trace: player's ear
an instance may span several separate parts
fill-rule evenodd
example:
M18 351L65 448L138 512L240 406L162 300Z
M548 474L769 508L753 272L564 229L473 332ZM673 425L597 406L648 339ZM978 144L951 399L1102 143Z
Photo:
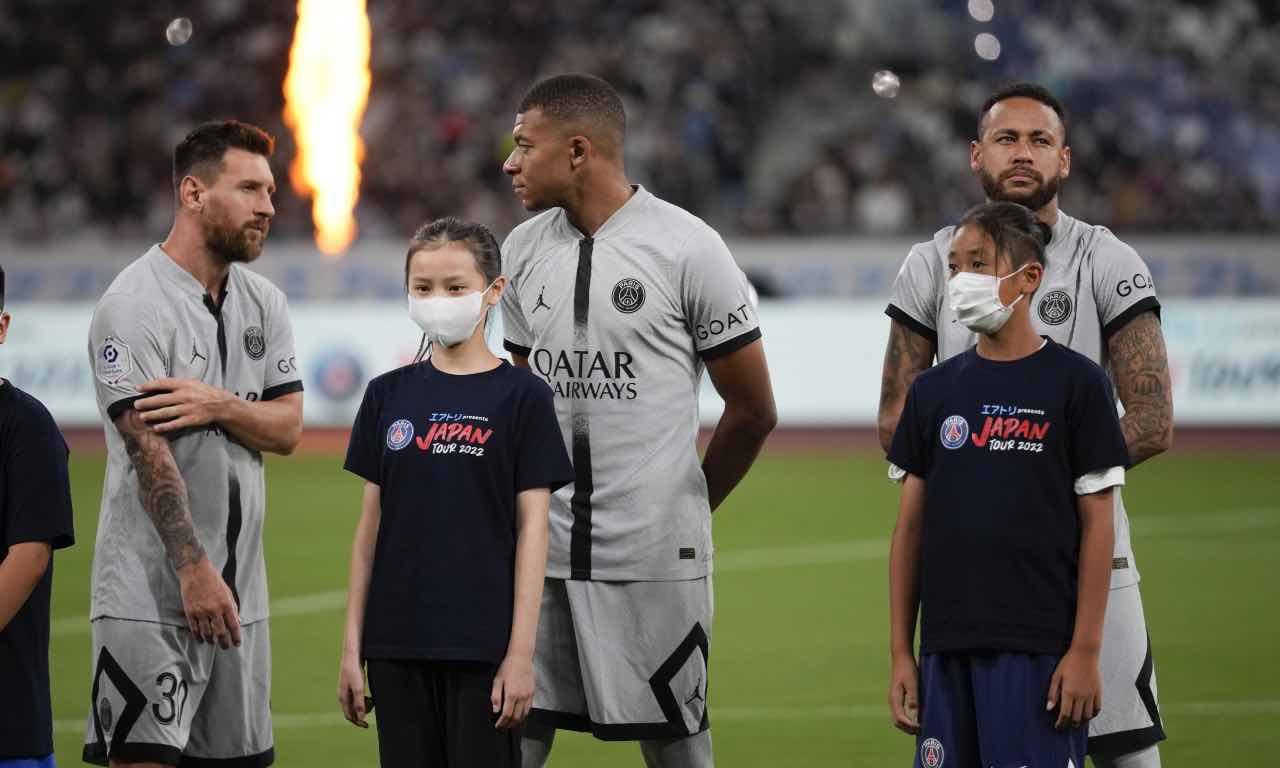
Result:
M978 172L981 170L981 143L977 140L972 140L970 146L970 157L969 159L971 171Z
M0 344L4 343L6 339L11 317L7 312L0 311Z
M207 188L196 176L189 174L181 180L179 187L179 204L184 207L196 212L200 211L204 205L204 199L207 194Z
M570 138L570 169L577 170L582 166L590 155L592 149L590 140L587 136L577 135Z
M1066 178L1070 176L1071 158L1072 155L1070 146L1064 146L1060 153L1060 174L1062 178Z

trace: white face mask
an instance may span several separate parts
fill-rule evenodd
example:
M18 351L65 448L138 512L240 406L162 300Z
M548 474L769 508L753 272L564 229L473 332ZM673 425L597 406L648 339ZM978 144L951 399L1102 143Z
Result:
M1002 281L1016 275L1029 265L1025 264L1017 270L1003 277L966 272L960 272L951 277L947 285L949 304L959 321L974 332L989 335L998 332L1008 320L1015 306L1026 294L1021 294L1012 304L1005 306L999 298L999 286Z
M494 284L484 290L454 297L419 298L409 294L408 299L410 317L423 331L431 343L451 348L469 339L480 321L483 307L483 296Z

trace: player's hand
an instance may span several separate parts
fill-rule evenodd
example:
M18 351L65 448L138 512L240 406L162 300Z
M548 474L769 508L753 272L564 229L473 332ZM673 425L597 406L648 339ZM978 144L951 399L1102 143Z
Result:
M1102 705L1102 686L1098 653L1078 650L1073 648L1062 658L1054 672L1050 685L1047 706L1048 711L1058 708L1058 716L1054 726L1060 730L1067 728L1078 728L1097 715Z
M338 700L346 720L361 728L369 728L365 718L368 712L366 705L364 673L359 657L344 653L341 664L338 688Z
M137 389L148 396L135 401L134 407L140 414L143 420L157 432L163 433L211 424L223 418L227 402L234 397L231 393L196 380L169 378L159 378L144 383Z
M190 631L202 642L216 643L223 649L241 645L240 621L234 598L230 589L205 555L196 563L189 563L178 569L184 610Z
M893 725L903 732L914 735L919 732L919 718L918 695L919 676L917 664L913 656L909 654L895 657L892 664L891 681L889 692L889 703Z
M525 720L531 708L535 687L532 658L519 654L508 654L496 673L491 693L492 712L497 718L494 728L509 729L518 726Z

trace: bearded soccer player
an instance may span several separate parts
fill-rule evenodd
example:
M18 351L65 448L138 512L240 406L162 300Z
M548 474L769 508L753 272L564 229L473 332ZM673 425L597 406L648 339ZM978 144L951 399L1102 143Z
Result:
M1028 206L1052 229L1042 286L1033 299L1032 321L1038 333L1089 357L1109 370L1124 411L1121 423L1132 467L1168 449L1172 440L1172 397L1166 349L1160 325L1160 306L1149 269L1136 252L1104 227L1087 224L1058 210L1058 191L1071 169L1065 112L1053 95L1038 84L1014 84L992 94L981 108L977 138L970 146L970 164L990 201L1010 201ZM1158 709L1156 680L1125 508L1117 490L1114 513L1114 554L1100 663L1103 679L1104 709L1090 722L1088 750L1097 768L1156 768L1160 763L1157 743L1165 738ZM930 241L913 246L896 280L887 313L892 320L884 366L879 417L880 442L888 451L910 383L936 360L944 361L974 346L976 336L960 322L946 300L947 256L954 228L946 226Z
M543 212L516 228L503 245L504 270L511 280L502 300L506 346L518 365L529 367L552 386L562 435L571 450L576 480L552 496L550 549L535 659L536 694L524 741L524 766L545 765L557 727L590 732L604 740L638 740L648 766L711 766L713 762L707 707L707 668L712 616L711 515L749 469L777 417L750 286L720 237L705 222L628 181L623 164L625 115L620 98L608 83L588 75L563 75L535 84L519 106L513 133L515 147L503 166L524 209ZM698 384L705 367L726 407L700 465L696 451Z
M256 126L229 121L201 124L175 148L173 164L177 209L169 237L120 272L96 307L90 329L89 354L108 445L108 461L94 558L91 614L94 660L91 709L83 758L88 762L116 766L222 765L249 768L270 765L274 759L270 706L271 665L262 530L265 511L263 452L290 454L301 435L303 399L285 296L277 287L243 266L260 256L273 214L272 138Z

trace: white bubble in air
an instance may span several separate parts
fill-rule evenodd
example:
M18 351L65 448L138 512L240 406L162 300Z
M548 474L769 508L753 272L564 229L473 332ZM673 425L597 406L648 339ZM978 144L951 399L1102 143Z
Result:
M994 35L987 33L981 33L975 37L974 46L976 53L983 59L989 61L994 61L999 58L1001 51L1001 46L999 41Z
M892 99L898 94L900 87L900 81L898 76L890 70L879 70L873 76L872 83L872 87L877 96L884 98Z
M985 23L991 21L994 15L994 6L992 0L969 0L967 6L969 15L976 21Z
M165 34L166 38L170 45L179 46L188 42L192 35L193 31L193 26L191 20L185 17L179 17L170 22L166 29Z

